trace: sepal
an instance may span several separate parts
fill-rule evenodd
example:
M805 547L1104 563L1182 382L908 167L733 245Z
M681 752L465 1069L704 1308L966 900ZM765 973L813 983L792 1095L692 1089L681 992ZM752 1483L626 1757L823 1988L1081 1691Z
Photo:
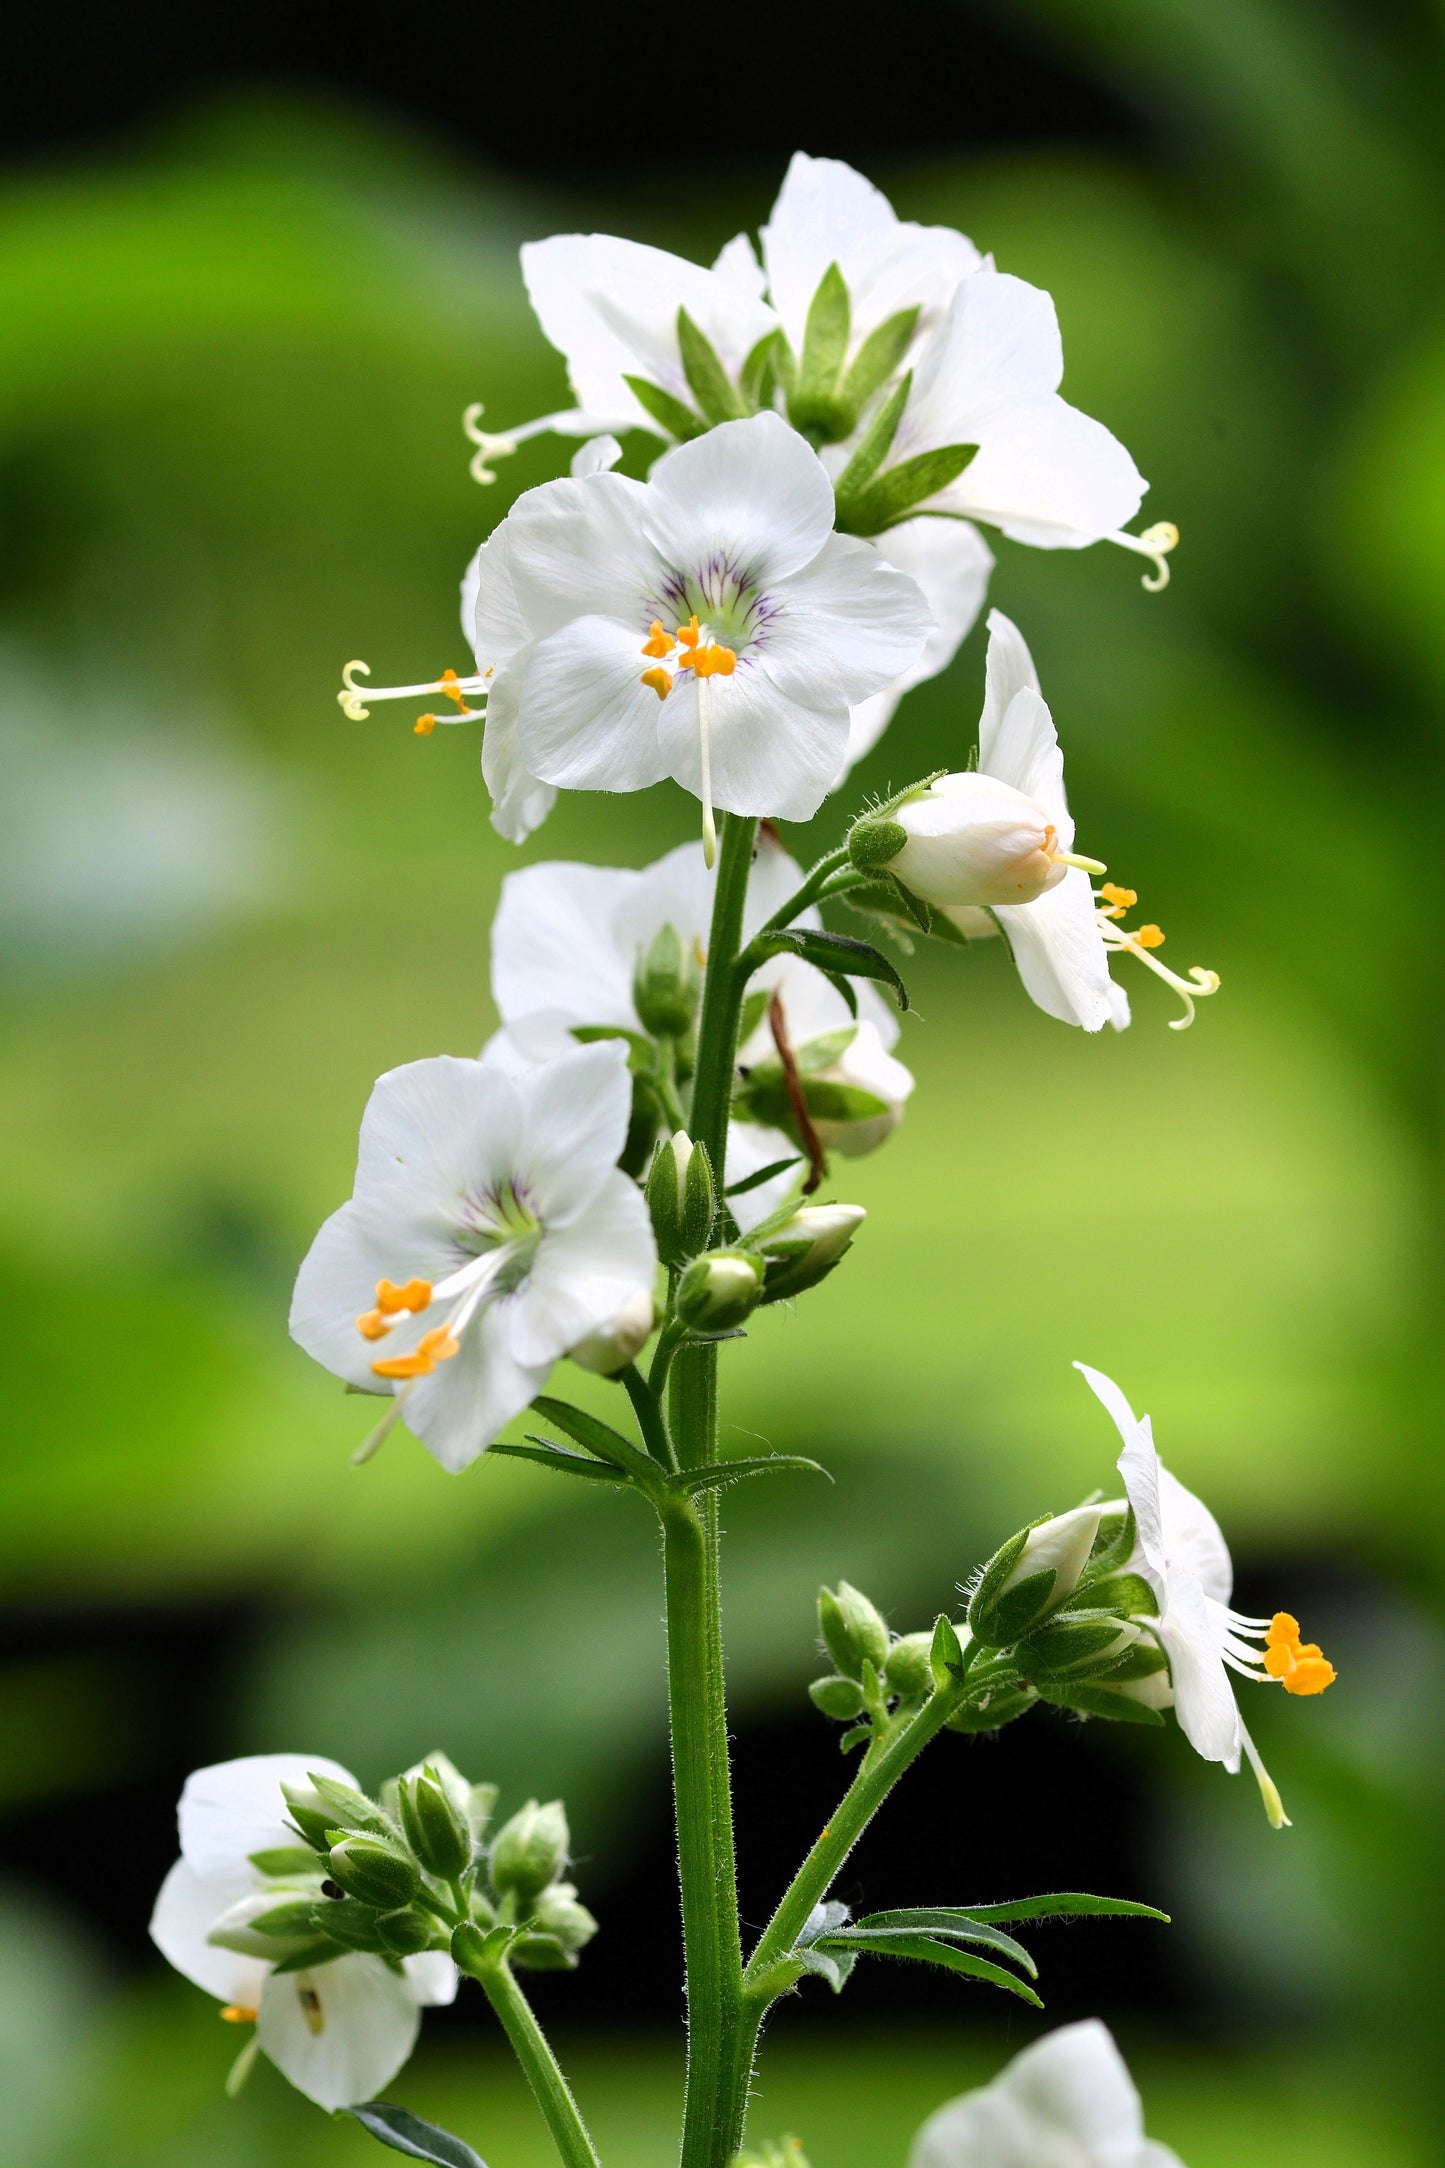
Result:
M880 1675L887 1660L890 1643L888 1628L880 1612L864 1594L846 1581L840 1581L835 1592L824 1586L818 1596L819 1625L823 1641L838 1670L844 1676L862 1682L864 1663L871 1663Z
M566 1863L570 1838L565 1810L560 1800L541 1804L531 1799L499 1831L490 1852L490 1877L498 1897L511 1897L522 1909L530 1906L556 1880Z

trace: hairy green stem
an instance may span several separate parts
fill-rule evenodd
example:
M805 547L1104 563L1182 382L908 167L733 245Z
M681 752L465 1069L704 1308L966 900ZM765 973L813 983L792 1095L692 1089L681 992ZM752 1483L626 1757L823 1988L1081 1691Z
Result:
M569 2087L528 2002L503 1959L481 1966L476 1975L504 2028L548 2126L559 2155L568 2168L600 2168L599 2158Z
M825 892L834 874L848 866L848 854L846 844L828 853L815 864L797 891L765 923L759 932L766 933L789 927L805 908Z
M647 1451L668 1472L676 1472L677 1464L660 1402L653 1387L634 1362L621 1373L620 1379L631 1401Z
M757 823L751 819L731 814L725 817L720 847L690 1110L692 1139L706 1144L719 1189L724 1187L727 1132L742 994L736 968Z

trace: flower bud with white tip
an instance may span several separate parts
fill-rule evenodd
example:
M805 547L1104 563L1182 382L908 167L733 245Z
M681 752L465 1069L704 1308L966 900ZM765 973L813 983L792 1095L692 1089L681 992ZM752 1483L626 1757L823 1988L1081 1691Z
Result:
M416 1893L420 1879L416 1863L401 1848L382 1839L364 1835L349 1835L333 1846L329 1855L328 1874L344 1891L364 1904L391 1911L408 1904Z
M701 989L700 975L695 956L669 921L658 930L639 957L632 988L634 1007L645 1031L653 1037L680 1039L690 1031L697 1013Z
M674 1299L678 1318L695 1332L720 1333L740 1326L762 1298L764 1281L763 1267L756 1258L743 1251L716 1251L695 1259L682 1274Z
M543 1892L528 1920L528 1926L558 1942L569 1957L573 1958L598 1933L598 1923L592 1914L578 1899L575 1885L559 1881Z
M896 1638L889 1650L884 1669L885 1689L906 1702L928 1698L935 1687L930 1658L934 1636L931 1631L921 1631Z
M472 1835L465 1815L432 1767L404 1777L399 1784L399 1809L402 1828L412 1854L424 1871L448 1882L456 1880L472 1862Z
M569 1360L593 1374L612 1378L627 1369L651 1337L655 1323L655 1309L652 1294L640 1290L627 1303L610 1325L589 1335L569 1350Z
M531 1799L499 1831L492 1848L490 1864L492 1884L499 1896L512 1896L520 1906L529 1906L556 1880L566 1863L570 1837L565 1809L559 1800L541 1804Z
M1045 1519L1011 1538L984 1568L970 1596L968 1622L975 1639L1000 1647L1015 1642L1050 1611L1058 1608L1074 1590L1090 1556L1105 1509L1104 1504L1091 1504Z
M864 1207L844 1204L801 1207L784 1225L759 1241L758 1248L766 1264L764 1303L793 1297L820 1283L846 1253L867 1214Z
M1051 810L1002 780L976 770L942 775L919 795L894 808L889 819L904 839L895 853L883 863L913 893L934 906L998 907L1030 904L1063 881L1071 866L1099 874L1106 870L1098 861L1082 859L1071 851L1072 823L1066 838L1057 807Z
M867 1661L881 1677L889 1655L890 1641L887 1625L878 1609L863 1593L846 1581L840 1581L835 1591L823 1586L818 1597L819 1626L824 1643L840 1674L850 1679L862 1679L862 1666Z
M706 1246L711 1234L716 1208L716 1189L708 1150L679 1129L658 1146L644 1189L662 1262L672 1267L687 1262Z

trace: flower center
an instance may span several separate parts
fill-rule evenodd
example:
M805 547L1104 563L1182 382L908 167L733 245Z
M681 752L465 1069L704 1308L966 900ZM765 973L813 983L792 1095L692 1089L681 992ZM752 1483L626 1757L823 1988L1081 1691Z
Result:
M653 619L648 639L642 644L641 654L658 659L654 666L641 673L641 681L656 693L659 699L665 699L673 688L676 672L691 670L696 680L733 675L738 658L735 649L713 641L709 627L701 625L695 610L688 623L677 627L675 635L669 635L660 619ZM663 658L671 659L675 655L677 659L666 668Z
M1096 924L1107 950L1129 952L1181 996L1186 1011L1182 1017L1171 1020L1170 1029L1186 1029L1195 1019L1195 1000L1218 992L1221 981L1218 973L1201 967L1190 967L1187 979L1176 974L1149 953L1163 944L1165 936L1159 925L1150 923L1138 928L1127 928L1119 923L1137 903L1137 892L1107 881L1095 892Z
M527 1280L544 1228L516 1186L510 1183L463 1199L458 1244L469 1261L435 1284L416 1277L401 1285L386 1279L377 1282L375 1307L357 1318L357 1329L366 1341L382 1341L399 1323L424 1316L433 1306L451 1304L450 1310L405 1352L375 1357L369 1367L380 1378L408 1382L429 1374L459 1352L462 1333L490 1300L513 1292Z

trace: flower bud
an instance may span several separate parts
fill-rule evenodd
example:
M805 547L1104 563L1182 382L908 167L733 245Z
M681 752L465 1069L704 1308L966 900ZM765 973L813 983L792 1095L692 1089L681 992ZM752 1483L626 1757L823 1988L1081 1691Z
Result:
M1101 1678L1112 1671L1116 1663L1141 1637L1141 1628L1103 1612L1059 1612L1043 1623L1029 1639L1017 1646L1018 1661L1031 1676L1050 1679L1071 1678L1086 1680Z
M931 1655L934 1636L932 1631L921 1631L895 1639L889 1650L884 1669L884 1680L888 1690L906 1700L926 1698L933 1690L934 1683L931 1665Z
M947 774L892 809L886 827L900 831L904 841L882 864L919 898L939 907L1016 905L1030 903L1063 879L1069 867L1055 855L1070 842L1046 809L1011 786L981 772Z
M523 1906L531 1903L557 1878L566 1862L570 1835L564 1808L560 1800L541 1804L532 1799L499 1830L491 1852L491 1880L498 1895L512 1894Z
M1015 1641L1071 1595L1088 1560L1105 1507L1094 1503L1046 1519L1010 1539L986 1566L969 1600L968 1623L975 1638L989 1645L1002 1646Z
M640 957L633 983L633 1002L644 1031L653 1036L679 1038L688 1034L696 1014L700 995L700 975L696 960L670 923L663 926Z
M384 1946L379 1927L379 1915L373 1907L348 1896L337 1900L324 1897L311 1906L311 1926L313 1934L318 1933L348 1949L377 1953Z
M822 1714L838 1721L852 1721L862 1714L865 1704L865 1698L860 1683L855 1679L838 1674L826 1676L813 1681L808 1688L809 1696Z
M437 1922L418 1910L404 1909L376 1917L376 1931L383 1947L393 1955L404 1957L418 1953L429 1948L437 1931Z
M590 1912L577 1898L575 1886L561 1881L543 1893L528 1921L528 1926L556 1940L568 1954L574 1954L587 1944L598 1931L598 1923Z
M606 1377L617 1376L633 1362L651 1335L655 1325L655 1308L651 1293L645 1290L635 1293L608 1325L588 1335L568 1351L569 1359L588 1372Z
M678 1317L695 1331L713 1333L728 1331L741 1324L758 1304L763 1291L763 1269L756 1259L742 1251L718 1251L696 1258L684 1271L676 1289L675 1306Z
M425 1769L400 1780L398 1803L402 1828L413 1856L424 1871L447 1881L457 1880L472 1860L472 1839L468 1822L435 1770Z
M889 1633L882 1615L867 1597L846 1581L840 1581L836 1592L824 1587L819 1591L818 1610L822 1639L839 1672L849 1679L861 1679L863 1662L868 1661L881 1676L889 1653Z
M657 1148L645 1190L661 1259L665 1265L678 1265L697 1255L710 1240L716 1209L716 1189L707 1147L694 1144L684 1131L677 1131Z
M865 1208L844 1204L802 1207L778 1230L764 1239L759 1247L765 1262L765 1303L790 1298L820 1283L849 1249L854 1235L866 1216Z
M800 1042L793 1050L797 1068L796 1087L800 1090L813 1134L825 1149L860 1157L880 1146L897 1126L914 1085L911 1073L886 1050L875 1024L866 1019ZM781 1130L801 1142L789 1079L779 1058L764 1054L748 1063L732 1104L735 1117Z
M406 1906L418 1890L420 1877L415 1862L398 1846L373 1836L348 1836L330 1849L328 1873L349 1895L370 1906L389 1911Z

